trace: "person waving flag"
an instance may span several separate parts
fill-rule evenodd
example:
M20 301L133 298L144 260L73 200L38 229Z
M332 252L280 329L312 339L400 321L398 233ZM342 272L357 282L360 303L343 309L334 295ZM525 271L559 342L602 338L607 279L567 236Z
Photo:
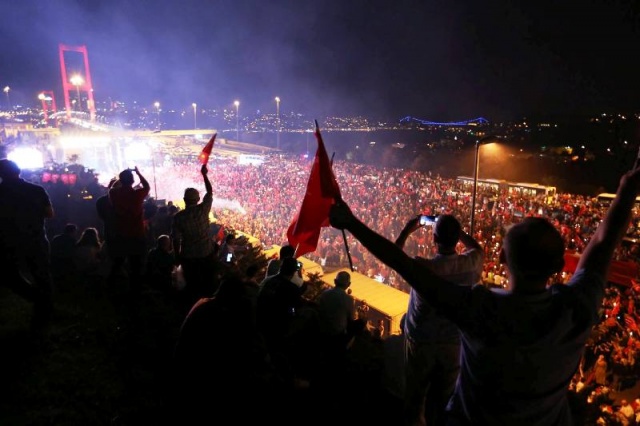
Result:
M217 134L218 133L214 133L199 155L199 159L202 165L206 165L208 162Z

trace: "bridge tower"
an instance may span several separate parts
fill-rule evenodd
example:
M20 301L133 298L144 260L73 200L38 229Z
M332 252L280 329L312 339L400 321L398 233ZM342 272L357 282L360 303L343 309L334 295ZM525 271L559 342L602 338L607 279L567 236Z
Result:
M77 92L78 101L78 109L81 110L81 92L85 92L87 101L86 106L89 112L91 121L95 121L96 114L92 83L89 67L88 55L86 46L70 46L59 43L59 53L61 70L62 84L67 118L71 118L71 107L70 92ZM65 52L76 52L82 54L83 58L83 69L81 72L82 75L74 76L69 76L65 62ZM73 82L69 79L74 78Z
M57 110L54 92L52 91L41 91L38 96L38 99L41 100L44 116L44 120L48 128L49 126L49 109L54 115L57 111ZM50 103L51 107L48 107Z

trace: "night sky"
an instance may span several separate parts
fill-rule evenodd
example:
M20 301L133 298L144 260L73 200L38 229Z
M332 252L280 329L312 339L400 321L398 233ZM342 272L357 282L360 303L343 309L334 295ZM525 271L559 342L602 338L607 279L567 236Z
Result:
M36 104L39 90L53 90L61 97L58 44L87 45L96 100L136 100L150 107L156 99L165 107L187 108L194 102L203 107L233 108L235 98L244 112L275 111L275 96L281 97L281 112L295 111L314 116L329 114L356 114L393 120L408 115L431 120L456 120L484 116L493 121L537 114L570 114L639 109L640 47L638 11L634 3L619 1L545 2L478 1L280 0L101 0L0 0L0 86L11 86L12 103Z

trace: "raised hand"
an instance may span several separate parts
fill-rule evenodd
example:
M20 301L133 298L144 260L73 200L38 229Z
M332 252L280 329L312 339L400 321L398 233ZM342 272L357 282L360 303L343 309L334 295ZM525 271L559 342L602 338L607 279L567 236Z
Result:
M344 201L340 200L341 201L336 201L336 203L332 205L329 214L329 220L332 227L339 229L345 229L356 220L353 214L348 206Z

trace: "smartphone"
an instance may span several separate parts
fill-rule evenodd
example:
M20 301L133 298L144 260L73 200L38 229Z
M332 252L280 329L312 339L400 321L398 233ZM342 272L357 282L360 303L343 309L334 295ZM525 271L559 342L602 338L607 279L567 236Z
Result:
M229 262L229 264L232 260L233 255L232 253L228 253L226 257L226 262Z
M436 220L437 216L427 215L421 215L419 221L420 226L430 226L434 224Z

